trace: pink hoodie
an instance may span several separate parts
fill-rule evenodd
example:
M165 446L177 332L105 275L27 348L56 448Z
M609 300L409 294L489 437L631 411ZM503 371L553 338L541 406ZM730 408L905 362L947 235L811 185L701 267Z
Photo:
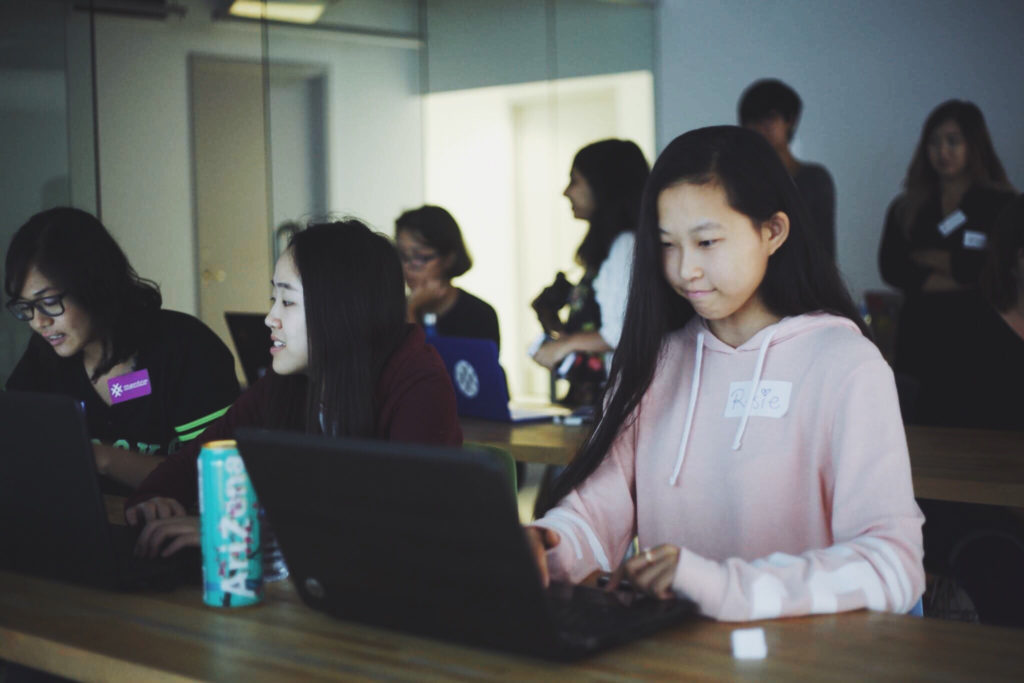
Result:
M673 583L674 590L695 600L707 617L735 621L859 609L907 612L924 592L922 515L914 500L907 448L892 372L876 348L848 319L825 314L806 314L767 327L735 350L715 337L699 317L667 339L653 380L632 421L627 423L596 472L535 524L559 532L562 541L547 553L552 579L578 581L596 569L610 570L617 566L635 534L642 548L672 543L682 549ZM753 402L745 400L752 384L759 387Z

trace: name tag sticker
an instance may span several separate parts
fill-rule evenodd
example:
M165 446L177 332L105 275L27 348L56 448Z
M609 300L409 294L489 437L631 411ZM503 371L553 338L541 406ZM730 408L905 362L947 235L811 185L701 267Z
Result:
M965 223L967 219L966 215L959 209L949 215L938 224L938 229L944 237L948 236L959 227Z
M112 404L120 403L142 397L153 393L147 368L106 380Z
M757 389L752 398L753 404L750 412L751 416L781 418L787 413L789 405L792 386L792 382L763 380L758 385ZM730 383L724 417L742 417L746 410L748 400L750 399L752 381Z
M987 244L987 235L978 231L965 230L963 236L963 247L967 249L981 250L985 248Z

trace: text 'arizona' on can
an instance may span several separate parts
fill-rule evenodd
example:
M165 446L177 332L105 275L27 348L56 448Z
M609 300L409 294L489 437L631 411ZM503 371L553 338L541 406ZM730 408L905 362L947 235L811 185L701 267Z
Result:
M206 604L221 607L236 607L260 603L263 598L263 576L260 540L259 504L234 440L222 440L204 444L199 455L199 475L200 529L203 566L203 599Z

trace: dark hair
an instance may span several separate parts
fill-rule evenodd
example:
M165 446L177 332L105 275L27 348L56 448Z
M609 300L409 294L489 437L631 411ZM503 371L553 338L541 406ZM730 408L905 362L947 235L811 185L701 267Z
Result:
M980 279L980 286L983 293L992 306L1002 313L1017 305L1021 284L1024 280L1024 273L1020 272L1018 261L1020 252L1024 249L1024 195L1020 195L1005 208L992 227L988 259Z
M1012 191L1012 186L996 153L982 112L974 103L954 99L942 103L931 112L923 125L920 138L911 161L904 183L906 200L902 217L905 228L909 228L922 206L939 195L940 189L939 177L928 157L928 143L935 129L946 122L952 121L958 125L965 139L968 151L967 172L974 184Z
M645 183L649 174L649 167L639 147L629 140L607 139L589 144L578 151L571 167L583 176L590 188L595 204L593 215L589 219L590 226L576 253L577 260L589 270L599 268L607 256L613 242L617 236L623 232L635 230L639 216L640 201Z
M21 226L13 237L6 257L5 276L5 291L10 298L19 298L30 268L34 267L85 312L102 345L100 361L90 377L94 381L137 352L143 335L152 328L152 321L162 302L158 286L152 281L139 277L116 242L100 221L87 212L74 208L60 207L37 213ZM39 335L33 335L28 351L39 358L55 360L55 356Z
M419 208L403 212L395 222L396 236L401 230L415 231L424 243L436 250L443 259L453 254L454 258L450 266L446 269L445 276L450 279L466 273L472 267L472 261L466 247L458 224L448 211L441 207L430 205L425 205Z
M738 108L739 124L743 126L762 121L777 112L790 126L790 140L795 132L802 110L802 101L796 91L778 79L763 79L754 82L742 93Z
M285 253L292 258L302 284L309 361L306 375L275 377L279 385L272 394L272 426L340 436L373 437L375 424L375 389L381 373L389 358L406 336L406 306L403 274L396 250L388 237L374 232L357 219L311 225L293 236Z
M753 228L782 211L790 220L789 236L768 260L766 273L758 291L767 309L781 317L824 311L851 319L867 337L868 329L859 315L832 259L828 258L811 225L801 196L780 159L765 139L755 132L735 126L719 126L692 130L675 139L658 157L644 191L628 301L622 336L613 358L610 377L593 432L537 509L545 512L596 470L650 385L667 334L685 325L695 314L693 307L673 290L664 277L657 202L662 190L683 183L721 185L731 208L750 218Z

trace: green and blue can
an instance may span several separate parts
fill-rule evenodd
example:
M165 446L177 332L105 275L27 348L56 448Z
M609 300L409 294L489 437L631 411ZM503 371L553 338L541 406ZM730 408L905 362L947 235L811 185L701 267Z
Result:
M260 603L263 598L263 572L260 545L259 504L234 440L222 440L203 444L198 461L199 479L200 527L203 570L203 600L208 605L222 607L237 607Z

